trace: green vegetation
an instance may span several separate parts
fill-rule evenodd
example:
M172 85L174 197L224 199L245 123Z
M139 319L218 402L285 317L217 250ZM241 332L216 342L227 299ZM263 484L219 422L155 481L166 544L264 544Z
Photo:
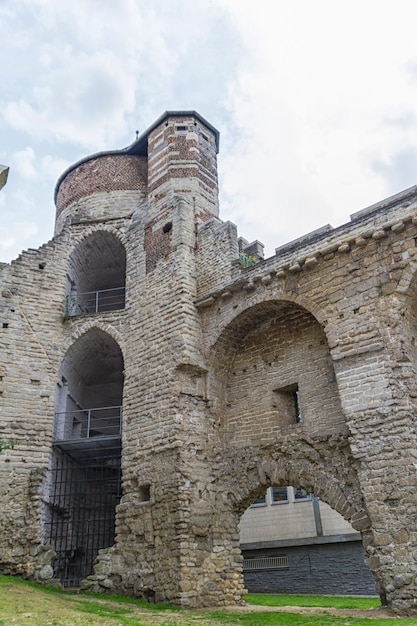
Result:
M374 609L381 605L379 597L349 596L333 596L311 595L273 594L249 594L244 598L248 604L255 605L278 607L287 606L310 607L329 607L343 609Z
M242 267L245 268L254 266L256 263L256 257L251 255L247 255L245 252L241 251L239 255L239 261Z
M15 445L19 444L18 443L18 441L14 440L10 441L0 440L0 452L4 450L14 449Z
M304 596L257 594L249 594L246 599L251 605L233 610L183 610L165 605L150 604L137 599L121 596L106 596L65 591L45 587L10 577L0 576L0 626L235 626L406 626L417 625L416 619L388 618L374 609L379 604L376 598L352 598L324 596ZM264 606L255 606L255 602Z

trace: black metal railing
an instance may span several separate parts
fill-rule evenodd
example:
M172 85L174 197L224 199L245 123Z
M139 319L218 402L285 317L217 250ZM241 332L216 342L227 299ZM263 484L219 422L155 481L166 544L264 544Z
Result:
M94 313L98 313L117 310L125 308L125 287L115 288L95 291L75 293L66 296L65 305L65 317L69 317Z
M122 406L112 406L61 412L55 413L55 441L62 441L78 439L86 439L101 436L113 437L121 435L122 423Z

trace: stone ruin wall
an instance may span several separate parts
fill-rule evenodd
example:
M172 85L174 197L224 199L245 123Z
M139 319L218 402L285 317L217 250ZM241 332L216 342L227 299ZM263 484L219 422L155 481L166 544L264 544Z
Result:
M276 367L274 385L285 385L286 377L278 371L289 362L282 343L272 340L271 325L280 321L273 309L277 302L287 302L287 313L296 304L300 314L304 308L315 316L326 336L326 350L332 361L327 390L336 385L348 433L351 479L359 481L367 515L371 518L368 551L370 568L385 579L384 588L390 603L404 583L408 589L404 595L413 595L414 576L415 500L415 328L416 189L412 189L395 199L390 206L380 206L357 215L350 224L317 235L314 241L307 239L277 251L277 256L245 271L245 278L236 279L223 288L203 293L199 303L207 336L216 335L219 362L224 369L230 365L222 385L228 387L229 395L219 413L230 415L227 427L240 455L242 429L246 430L248 440L260 441L265 436L265 449L272 431L269 421L273 409L270 403L264 414L265 432L259 419L259 407L270 398L273 385L268 382L270 367ZM294 336L287 332L297 370L307 386L305 423L298 431L296 439L309 435L309 444L327 433L330 441L340 429L340 437L345 438L343 426L337 416L333 422L322 411L315 379L308 380L308 351L304 363L296 364ZM311 479L294 480L294 474L285 470L280 474L281 484L305 482ZM287 449L301 464L311 456L301 452L297 455L291 445ZM362 531L368 528L365 515L357 526L351 518L353 526ZM402 563L395 575L389 567L397 558ZM310 488L317 496L320 492L322 478ZM268 475L271 470L277 483L277 469L268 461ZM283 439L294 440L283 424ZM259 316L253 332L251 313ZM275 448L275 458L280 447L275 442L268 447ZM246 455L257 456L257 446ZM339 471L335 460L330 473ZM245 342L240 334L239 324L244 331ZM408 600L399 600L398 607L406 604ZM275 364L270 354L276 350ZM223 328L233 329L228 333L221 332ZM334 501L330 505L339 510ZM311 356L318 358L317 350ZM279 360L285 354L284 364Z
M239 603L243 593L238 530L239 517L256 495L272 484L298 484L325 500L363 533L369 563L381 593L398 612L413 613L417 601L416 530L417 496L415 404L417 391L415 373L417 194L416 188L355 216L350 223L334 230L325 229L278 250L276 255L244 270L240 265L236 226L218 220L214 189L209 197L207 172L199 183L187 168L172 177L161 175L159 190L154 168L152 195L144 188L96 191L65 206L56 238L39 249L25 252L10 265L1 264L0 414L2 437L16 444L0 453L0 493L4 504L0 517L0 559L2 572L51 581L53 554L43 542L41 516L53 426L57 372L68 348L94 327L113 337L122 350L125 366L123 410L123 496L117 512L115 545L100 553L94 573L84 584L91 589L122 592L192 607ZM65 275L72 252L87 236L104 231L115 235L126 248L126 309L63 321ZM297 382L303 407L303 423L291 423L279 409L280 391ZM153 130L156 146L164 129Z

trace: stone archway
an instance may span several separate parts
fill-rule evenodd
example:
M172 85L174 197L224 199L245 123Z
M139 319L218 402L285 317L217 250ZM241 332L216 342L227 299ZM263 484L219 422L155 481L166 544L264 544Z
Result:
M258 444L264 442L271 443L271 437L277 437L294 432L329 434L348 431L340 403L334 368L326 336L317 319L303 307L289 301L269 300L250 307L238 315L221 333L212 349L211 364L214 373L209 380L210 392L218 398L217 412L223 436L229 444L248 443L253 440ZM297 388L299 395L298 400L302 415L296 415L284 398ZM250 417L255 409L257 414L256 421ZM241 426L241 434L236 427L238 420ZM266 437L262 437L262 423ZM249 425L256 423L255 429Z
M293 432L323 434L348 432L341 408L332 360L324 331L315 318L306 309L287 301L267 301L254 306L241 313L223 332L216 344L213 357L217 388L217 395L221 397L221 428L224 437L230 445L254 442L260 444ZM256 410L256 421L251 417Z
M236 317L230 325L224 329L212 351L212 370L209 376L210 393L218 398L215 411L220 440L219 444L225 481L221 490L219 511L229 506L230 513L237 520L257 495L272 485L297 485L316 495L344 517L369 542L370 521L362 495L358 476L359 464L351 453L348 430L340 403L333 364L326 336L321 326L313 315L300 306L288 301L268 301L251 307Z
M56 556L53 566L55 576L66 587L79 586L80 581L92 573L95 560L100 549L112 546L115 535L115 511L121 496L121 442L123 375L123 357L117 342L107 333L94 326L79 337L67 350L61 365L56 397L55 425L49 466L43 490L44 494L42 509L42 530L45 544L53 546Z
M357 532L340 514L313 493L295 485L273 484L254 500L241 516L239 524L240 547L242 552L244 583L250 593L298 593L348 595L376 595L375 579L366 564L362 533Z

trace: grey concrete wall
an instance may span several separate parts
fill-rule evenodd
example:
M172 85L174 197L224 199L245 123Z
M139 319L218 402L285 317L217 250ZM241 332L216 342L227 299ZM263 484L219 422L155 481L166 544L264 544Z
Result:
M332 543L320 545L299 546L276 550L262 550L243 552L244 558L267 556L281 556L286 555L288 559L288 569L266 569L244 572L245 585L249 592L272 593L310 593L349 595L376 595L374 578L366 564L362 544L359 540L354 542Z

